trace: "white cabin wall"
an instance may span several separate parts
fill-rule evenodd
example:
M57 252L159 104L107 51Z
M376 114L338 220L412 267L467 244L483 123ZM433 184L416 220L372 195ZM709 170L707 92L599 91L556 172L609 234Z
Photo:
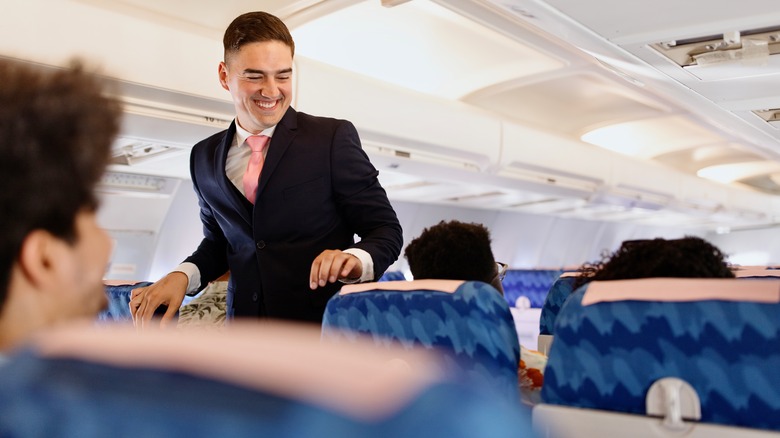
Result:
M556 268L578 266L585 262L598 260L603 252L615 250L623 240L661 237L666 238L678 238L687 235L702 235L697 231L674 228L644 226L623 222L590 221L507 211L487 210L397 201L392 202L404 231L404 247L425 229L442 221L455 220L480 223L490 229L494 256L514 268ZM408 272L408 265L402 253L398 261L388 269Z
M695 232L672 228L641 226L623 222L590 221L524 213L397 201L392 201L403 230L404 246L398 260L388 269L408 272L408 265L402 251L410 241L420 235L424 229L445 220L481 223L490 230L494 255L499 260L507 263L514 268L556 268L576 266L588 261L597 260L603 251L615 250L623 240L655 237L674 238ZM128 238L118 242L122 247L121 254L141 254L133 260L151 259L150 267L140 266L136 274L149 273L140 278L136 275L133 280L156 281L174 268L197 248L203 236L196 196L189 181L185 180L179 185L153 246L146 239Z
M725 253L731 263L743 265L780 265L780 231L776 228L766 228L765 229L734 231L724 234L711 233L706 236L708 240L719 248Z
M148 279L155 281L171 271L195 250L203 238L203 228L200 220L197 196L193 190L191 181L185 180L180 185L174 196L165 219L160 229L155 249L152 255L152 262Z

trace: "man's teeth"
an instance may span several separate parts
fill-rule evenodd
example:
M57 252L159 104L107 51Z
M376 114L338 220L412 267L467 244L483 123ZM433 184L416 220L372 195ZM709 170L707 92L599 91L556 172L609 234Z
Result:
M277 103L274 101L272 102L258 102L258 104L260 107L267 108L271 108Z

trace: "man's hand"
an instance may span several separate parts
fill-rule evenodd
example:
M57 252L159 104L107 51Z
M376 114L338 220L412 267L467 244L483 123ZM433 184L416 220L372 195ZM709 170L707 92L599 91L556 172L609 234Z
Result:
M310 274L310 289L314 290L329 283L333 283L341 279L355 280L360 278L362 274L362 265L359 259L353 255L344 252L340 250L325 250L316 257L312 264Z
M164 328L173 318L181 305L183 301L188 283L188 278L183 272L172 272L148 287L132 289L131 298L129 305L135 327L145 328L150 322L156 309L161 305L167 305L168 307L160 322L160 326Z

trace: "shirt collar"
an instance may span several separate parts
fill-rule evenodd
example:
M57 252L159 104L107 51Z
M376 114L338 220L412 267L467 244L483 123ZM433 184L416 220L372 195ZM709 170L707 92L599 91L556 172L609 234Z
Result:
M246 138L252 135L255 135L246 130L241 127L236 118L236 124L235 122L236 130L235 137L236 145L240 147L240 146L244 145ZM277 125L275 125L262 131L259 135L264 135L272 138L274 132Z

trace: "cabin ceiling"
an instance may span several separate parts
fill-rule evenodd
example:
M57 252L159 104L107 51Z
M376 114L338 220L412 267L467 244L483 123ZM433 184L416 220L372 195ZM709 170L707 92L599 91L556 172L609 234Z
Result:
M498 117L613 150L685 172L766 193L780 194L780 63L774 60L772 35L751 41L750 31L780 28L780 10L773 0L730 2L662 0L643 2L620 0L411 0L383 8L381 0L227 0L220 2L196 2L181 0L71 0L193 33L218 43L227 24L239 13L260 9L282 17L292 29L298 55L425 94L466 104ZM413 176L387 169L382 176L391 198L516 210L587 218L631 220L652 224L709 223L713 219L633 208L619 208L576 197L558 197L498 190L488 185ZM167 161L148 156L148 172L186 177L187 169L178 155L186 153L186 143L165 145L176 155L177 168L172 170ZM682 43L692 40L696 51L705 52L704 46L723 46L724 50L697 56L688 55ZM143 153L144 146L120 139L116 151L130 151L116 161L129 160L134 147ZM128 131L156 130L129 116ZM217 119L230 110L223 102L215 102L211 110ZM675 59L696 59L691 66L681 66Z

